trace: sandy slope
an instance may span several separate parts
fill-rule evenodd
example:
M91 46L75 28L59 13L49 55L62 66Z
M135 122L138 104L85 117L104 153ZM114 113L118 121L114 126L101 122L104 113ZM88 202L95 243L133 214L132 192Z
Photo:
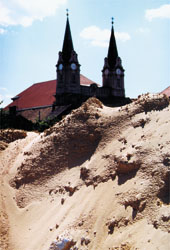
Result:
M0 153L1 171L0 182L1 180L0 203L1 207L0 228L1 240L0 249L23 250L40 250L53 249L51 244L53 240L60 238L73 240L77 249L103 250L108 249L160 249L164 250L170 248L170 204L169 189L170 157L170 136L169 129L170 121L168 101L163 95L143 95L137 101L122 108L109 108L101 105L99 101L92 98L81 107L74 111L58 124L41 134L28 133L27 138L10 143L8 147Z

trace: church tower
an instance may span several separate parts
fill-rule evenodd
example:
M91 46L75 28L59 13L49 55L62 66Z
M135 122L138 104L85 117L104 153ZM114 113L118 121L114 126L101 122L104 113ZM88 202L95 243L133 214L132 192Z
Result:
M119 58L118 54L115 37L114 33L113 22L113 17L112 19L112 23L110 40L109 45L108 54L104 61L104 66L102 71L103 83L103 87L109 87L111 90L112 96L123 97L125 97L124 82L124 70L122 66L122 62L120 56Z
M65 32L63 45L62 52L59 52L59 54L58 61L56 66L57 78L57 84L56 95L59 94L59 95L69 93L79 94L80 92L80 65L78 61L77 53L74 50L71 33L68 14L68 9L67 12L67 16L66 27Z

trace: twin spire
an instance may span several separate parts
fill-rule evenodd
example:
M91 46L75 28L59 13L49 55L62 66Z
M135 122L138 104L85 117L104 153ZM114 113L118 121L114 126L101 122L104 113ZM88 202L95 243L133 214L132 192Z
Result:
M63 48L62 47L63 60L65 64L68 64L71 57L72 51L74 51L73 43L72 39L70 26L69 21L69 16L68 9L65 11L67 11L66 15L67 17L65 33L64 37ZM118 56L118 54L115 37L114 33L113 22L114 19L112 17L112 22L111 35L109 44L108 55L107 55L109 67L112 69L114 68L116 64L116 60Z
M66 20L66 26L62 50L59 54L57 65L57 78L56 101L56 105L60 105L73 104L76 106L84 101L90 97L95 96L104 102L108 104L108 103L112 104L117 101L114 97L125 98L124 81L124 70L121 63L121 59L118 57L118 53L116 43L114 32L113 21L113 17L112 20L111 34L109 44L107 57L104 60L104 65L102 71L102 80L103 86L99 87L94 83L89 86L85 86L81 83L82 77L80 74L80 65L78 60L78 56L74 49L71 32L69 21L69 15L67 9Z

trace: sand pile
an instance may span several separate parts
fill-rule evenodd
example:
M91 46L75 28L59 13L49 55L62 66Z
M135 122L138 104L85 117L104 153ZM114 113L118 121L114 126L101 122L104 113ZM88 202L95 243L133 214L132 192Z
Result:
M25 139L14 142L0 155L3 169L1 177L2 185L1 203L2 211L6 215L1 217L1 224L6 226L1 234L6 235L3 241L2 249L25 250L59 249L65 249L63 243L67 243L67 249L94 249L98 250L113 249L169 249L170 198L169 193L170 167L169 101L165 96L147 94L139 97L135 102L120 108L110 108L103 106L96 98L91 98L78 109L73 111L60 122L40 135L30 132ZM14 153L9 157L10 152Z
M27 134L26 133L25 131L13 129L7 129L5 130L0 130L0 151L5 149L8 145L9 143L19 139L21 139L25 138Z

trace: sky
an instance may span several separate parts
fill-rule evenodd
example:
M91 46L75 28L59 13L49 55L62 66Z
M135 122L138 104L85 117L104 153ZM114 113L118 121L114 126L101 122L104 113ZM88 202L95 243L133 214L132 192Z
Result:
M81 73L93 81L102 85L102 75L101 71L104 64L104 59L107 55L111 28L111 18L114 17L114 28L119 56L121 57L123 66L125 70L125 92L127 97L134 98L141 94L149 92L154 93L160 92L170 85L170 0L54 0L0 0L0 101L4 101L1 107L5 107L12 100L10 98L15 96L35 83L56 79L56 70L55 66L58 59L58 52L62 50L66 21L66 9L69 8L69 17L74 47L81 65Z

